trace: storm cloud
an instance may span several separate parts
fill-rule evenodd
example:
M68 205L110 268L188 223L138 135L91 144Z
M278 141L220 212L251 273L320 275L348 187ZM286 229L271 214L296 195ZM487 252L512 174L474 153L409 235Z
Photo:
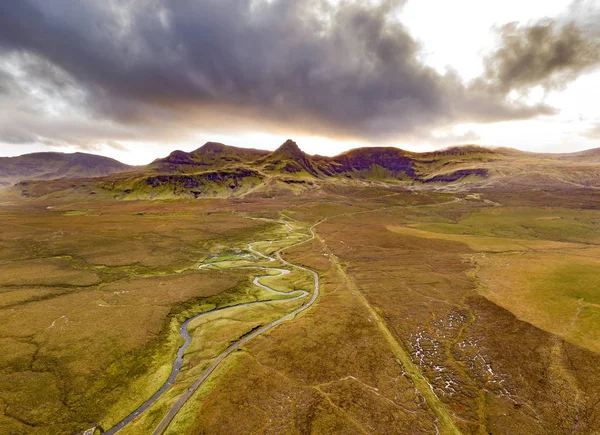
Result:
M564 81L595 65L597 52L591 53L592 44L575 25L559 28L551 23L527 28L509 26L502 29L502 47L488 57L485 77L466 84L453 72L442 74L419 61L420 46L395 17L403 2L385 1L378 3L343 0L335 4L322 0L142 0L120 1L22 0L0 3L0 108L8 114L0 122L0 136L12 141L34 137L91 147L98 138L111 142L139 138L169 140L194 128L276 130L375 140L429 136L431 129L459 122L493 122L536 117L556 110L543 104L531 105L507 97L511 90L535 85L554 86L557 77Z
M563 87L586 71L600 65L600 38L592 33L581 28L573 22L563 25L553 20L546 20L543 22L528 26L520 26L515 23L507 24L500 30L501 44L498 50L486 59L486 67L485 78L504 92L540 85L547 89Z

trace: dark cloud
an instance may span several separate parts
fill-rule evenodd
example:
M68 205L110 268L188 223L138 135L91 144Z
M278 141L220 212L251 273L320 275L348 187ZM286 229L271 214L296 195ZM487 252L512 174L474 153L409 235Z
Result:
M507 99L509 90L538 83L550 84L556 73L573 75L593 64L584 36L575 27L503 28L504 47L489 58L485 80L466 85L454 73L441 74L419 62L420 46L393 15L403 2L384 1L375 6L368 2L342 0L336 7L323 0L103 0L23 0L0 2L0 56L16 59L20 73L6 71L0 77L0 93L7 89L8 76L14 89L22 89L19 99L14 90L10 101L32 101L29 111L45 111L45 120L24 120L28 109L22 106L19 119L39 135L66 141L79 139L84 145L99 139L104 127L105 140L125 140L136 135L152 139L183 135L188 128L229 129L273 129L374 139L414 136L456 122L492 122L533 117L555 111L544 104L532 106ZM72 131L59 133L50 115L58 111ZM552 39L540 54L535 50L545 37ZM28 90L34 83L40 92L33 96ZM526 37L519 43L517 33Z
M507 24L500 29L501 43L497 51L486 59L485 79L505 93L515 88L519 90L539 85L549 89L562 87L576 78L584 72L600 65L600 39L588 29L579 26L573 22L562 24L553 20L547 20L530 26L520 26L515 23Z
M3 128L5 129L0 130L0 142L11 144L20 144L33 143L39 141L39 136L36 135L30 132L26 132L18 129Z

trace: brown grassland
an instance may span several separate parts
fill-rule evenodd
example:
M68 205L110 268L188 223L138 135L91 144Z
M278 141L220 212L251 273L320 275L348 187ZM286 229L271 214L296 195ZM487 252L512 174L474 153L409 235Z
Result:
M166 434L449 434L600 434L600 226L600 201L593 191L574 189L539 192L483 191L477 194L412 191L391 187L332 184L311 195L264 197L249 195L241 199L70 202L68 198L30 200L4 196L0 204L0 434L75 434L94 427L97 435L117 423L153 394L169 375L176 350L182 342L178 329L183 320L215 308L272 298L251 282L266 273L242 266L266 265L268 261L252 256L247 243L266 255L306 239L312 226L317 237L283 253L284 259L319 272L320 296L311 308L251 341L229 356L185 405L167 429ZM202 317L189 324L192 343L185 355L183 369L173 387L120 434L150 434L175 401L231 343L302 305L303 299L233 308ZM311 288L311 276L297 270L288 275L262 278L261 282L285 293Z

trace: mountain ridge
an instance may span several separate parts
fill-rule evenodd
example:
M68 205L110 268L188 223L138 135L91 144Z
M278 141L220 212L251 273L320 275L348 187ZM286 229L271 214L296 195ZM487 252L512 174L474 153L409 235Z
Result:
M69 164L54 165L52 171L38 171L26 182L16 183L15 188L24 196L40 197L58 192L68 195L70 190L83 194L98 193L125 199L188 197L240 197L248 195L265 195L298 194L308 189L318 189L327 183L379 183L402 186L413 189L461 189L510 188L535 185L544 188L544 184L586 188L600 188L600 149L570 154L551 154L531 153L505 148L491 148L472 145L450 147L442 150L418 153L392 147L367 147L351 149L333 157L308 155L290 138L274 151L237 147L211 141L190 152L176 150L146 166L131 167L107 158L79 153L79 162L77 168L68 168ZM108 164L102 170L93 167L101 162ZM63 180L50 181L52 175L62 176ZM53 153L52 159L61 160L60 153ZM22 159L37 159L25 154ZM78 180L78 183L66 183L65 180ZM3 175L0 158L0 181Z

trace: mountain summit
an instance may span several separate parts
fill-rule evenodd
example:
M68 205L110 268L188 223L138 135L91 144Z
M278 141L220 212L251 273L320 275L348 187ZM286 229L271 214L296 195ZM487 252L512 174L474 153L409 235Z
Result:
M316 167L310 156L302 151L295 141L289 139L278 148L262 160L267 163L265 169L272 172L274 171L279 172L297 174L307 173L313 176L318 176L319 172Z
M199 148L191 153L193 154L214 153L223 153L230 149L236 148L237 147L228 146L221 143L215 142L207 142Z
M208 142L192 152L176 151L172 152L168 157L155 160L150 166L157 171L178 172L196 172L199 170L204 170L223 167L235 163L249 163L268 155L269 151L248 148L236 147L214 142Z
M279 155L288 158L296 159L301 158L305 158L308 156L300 148L295 141L289 139L284 143L271 154L275 155Z

